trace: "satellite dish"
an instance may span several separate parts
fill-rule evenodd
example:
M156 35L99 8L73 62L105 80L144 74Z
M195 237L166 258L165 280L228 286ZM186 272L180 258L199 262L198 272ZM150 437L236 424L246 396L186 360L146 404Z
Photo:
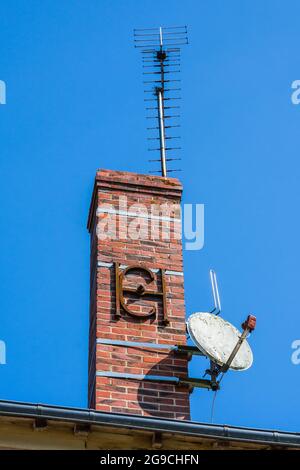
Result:
M244 338L241 342L242 333L230 323L226 321L221 317L211 313L205 312L198 312L193 314L188 318L187 327L189 335L201 352L217 365L223 367L229 364L229 368L235 370L245 370L251 367L253 360L253 355L249 345ZM240 344L235 355L231 357L233 352L240 341Z

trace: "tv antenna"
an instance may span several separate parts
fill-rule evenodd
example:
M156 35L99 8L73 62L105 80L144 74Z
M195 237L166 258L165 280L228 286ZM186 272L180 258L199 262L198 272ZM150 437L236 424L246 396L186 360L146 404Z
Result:
M180 81L176 74L180 73L180 46L188 44L187 31L187 26L175 26L171 27L164 27L134 30L134 40L136 49L141 47L143 67L143 75L149 75L149 80L147 79L143 82L147 88L144 91L146 95L145 102L147 102L146 109L148 115L145 117L151 122L152 120L157 121L157 125L151 125L146 129L152 132L148 140L154 142L159 141L159 147L149 148L149 151L160 151L160 159L153 159L148 161L161 163L161 170L154 173L159 173L166 178L168 173L181 170L167 168L167 162L181 160L176 152L182 148L168 143L169 141L181 139L179 135L174 135L172 129L181 127L178 121L180 107L177 103L181 98L178 93L181 90L179 86ZM154 107L149 103L154 103ZM157 131L154 135L152 131ZM169 155L168 151L173 152Z

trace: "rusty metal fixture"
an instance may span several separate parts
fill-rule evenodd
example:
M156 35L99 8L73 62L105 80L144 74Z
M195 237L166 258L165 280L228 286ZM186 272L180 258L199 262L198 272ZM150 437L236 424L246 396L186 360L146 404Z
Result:
M149 269L145 266L137 265L128 266L126 269L122 270L119 263L115 262L115 272L116 294L116 317L121 318L121 308L131 316L140 318L142 319L157 315L157 307L152 305L148 312L137 312L131 309L125 299L124 294L132 294L138 298L146 298L144 299L153 298L160 298L162 301L163 324L165 325L169 324L167 309L166 292L165 269L159 269L161 281L161 290L157 290L147 289L144 285L140 284L135 287L127 287L123 285L126 275L135 271L139 271L145 274L149 278L151 283L157 280L157 276Z

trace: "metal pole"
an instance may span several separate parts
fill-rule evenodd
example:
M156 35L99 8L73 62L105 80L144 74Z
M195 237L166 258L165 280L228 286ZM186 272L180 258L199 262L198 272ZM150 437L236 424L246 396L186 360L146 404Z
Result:
M163 34L162 27L159 27L159 30L160 44L161 49L163 46Z
M161 162L161 166L162 176L165 177L167 176L166 161L166 156L165 135L164 117L163 102L163 93L162 91L159 87L156 91L158 103L158 110L159 124L160 146Z
M220 371L225 373L226 372L227 372L230 367L233 360L237 354L240 349L250 330L247 328L245 328L237 343L229 357L226 363L221 367Z
M162 176L165 177L167 176L166 159L166 153L165 134L164 111L164 63L165 55L163 49L163 30L161 26L159 29L160 55L159 56L160 64L161 82L161 86L156 88L157 99L158 103L158 110L159 128L160 144L161 164L161 168Z

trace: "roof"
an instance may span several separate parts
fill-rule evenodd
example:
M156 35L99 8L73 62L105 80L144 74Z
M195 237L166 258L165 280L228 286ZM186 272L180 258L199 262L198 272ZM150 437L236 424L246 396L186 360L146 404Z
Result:
M122 414L101 412L90 409L74 408L10 401L0 401L0 423L2 418L18 418L42 420L54 422L58 422L71 423L75 425L84 425L88 427L99 427L103 426L127 430L148 431L161 434L166 433L176 436L183 436L193 438L197 437L211 440L232 441L279 447L300 448L300 433L239 427L235 426L211 424L189 421L183 421L140 416L136 415Z

